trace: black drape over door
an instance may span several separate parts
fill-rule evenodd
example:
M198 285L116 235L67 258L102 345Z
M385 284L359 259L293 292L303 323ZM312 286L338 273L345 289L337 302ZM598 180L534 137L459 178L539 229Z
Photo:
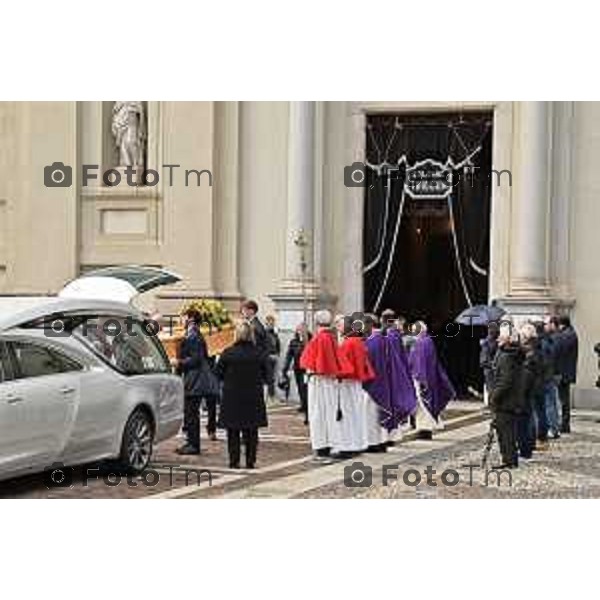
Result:
M487 113L469 113L464 115L448 114L426 115L372 115L367 118L366 175L363 247L365 304L366 310L375 311L399 305L402 287L412 282L398 276L403 269L403 263L414 257L399 255L404 217L408 214L445 210L448 221L447 244L451 253L456 254L453 274L458 280L462 297L452 309L487 301L487 277L489 258L490 181L491 165L491 115ZM451 190L450 199L414 199L405 194L406 172L408 168L427 158L446 165L452 176L447 176L448 186ZM402 220L398 213L402 208ZM457 170L453 165L462 165Z
M490 180L492 152L492 114L488 112L471 112L462 114L372 115L367 117L366 176L363 245L364 306L368 312L378 312L389 307L411 319L423 318L434 329L443 327L470 304L486 303L488 298L490 212L491 185L496 185L495 177ZM429 168L437 177L443 171L443 186L431 194L423 193L420 181ZM457 372L472 369L472 365L468 367L456 367ZM456 354L456 345L447 354ZM444 342L440 342L441 350L445 353Z

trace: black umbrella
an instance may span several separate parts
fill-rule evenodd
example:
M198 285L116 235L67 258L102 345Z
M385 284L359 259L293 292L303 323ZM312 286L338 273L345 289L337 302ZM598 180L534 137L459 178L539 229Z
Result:
M476 305L463 310L455 319L456 323L469 326L486 326L491 322L499 322L506 313L506 311L500 307L495 305Z

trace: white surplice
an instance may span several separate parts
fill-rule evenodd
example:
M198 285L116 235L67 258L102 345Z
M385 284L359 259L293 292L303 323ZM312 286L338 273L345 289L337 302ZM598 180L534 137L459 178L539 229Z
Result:
M334 447L334 427L338 402L338 383L335 378L318 375L312 375L308 381L308 414L310 438L313 450L328 448Z
M365 418L366 409L365 407L366 401L361 382L354 380L341 380L339 384L339 405L342 418L334 422L334 439L333 452L353 452L365 450L368 446L367 439L367 426Z
M413 380L416 392L417 400L416 423L416 430L431 431L440 430L444 429L444 425L440 416L437 421L436 421L427 408L424 402L417 380Z
M364 392L365 399L364 408L364 421L366 425L366 438L367 446L376 446L385 443L389 438L387 430L380 425L380 409L376 402L371 398L367 392Z

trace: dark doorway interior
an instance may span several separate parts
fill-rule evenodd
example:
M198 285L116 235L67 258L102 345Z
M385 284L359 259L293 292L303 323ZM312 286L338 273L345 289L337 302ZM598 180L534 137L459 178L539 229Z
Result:
M465 395L469 387L482 390L482 379L478 364L479 340L486 332L454 326L453 319L470 304L479 304L488 302L489 243L491 186L492 130L493 115L489 112L471 112L462 114L370 115L367 120L366 173L364 232L364 299L366 310L379 313L386 308L392 308L410 321L424 319L435 337L439 352L459 393ZM443 183L439 182L441 170Z

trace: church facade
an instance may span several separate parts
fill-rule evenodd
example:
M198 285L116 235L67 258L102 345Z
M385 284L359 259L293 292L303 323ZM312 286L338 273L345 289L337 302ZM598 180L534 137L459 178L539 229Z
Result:
M160 265L178 272L184 278L179 285L161 291L151 300L163 314L174 313L184 298L216 297L235 307L243 297L256 298L263 312L275 312L283 328L290 328L318 305L342 312L361 310L365 304L365 204L368 186L349 181L347 168L357 163L380 169L368 157L371 118L384 114L404 124L408 115L424 126L429 116L453 115L456 132L473 113L489 115L491 166L496 173L506 172L511 175L489 188L485 265L471 261L475 273L486 274L487 301L494 299L519 320L557 310L569 312L580 335L579 389L592 389L598 374L593 346L600 338L600 316L596 312L600 290L600 262L597 258L600 212L600 102L128 102L0 102L0 294L52 294L80 273L99 267L118 264ZM128 179L123 156L138 156L150 177ZM379 253L391 273L409 258L392 246ZM137 129L118 129L124 103L137 117ZM47 181L48 166L70 167L67 180ZM102 179L109 169L118 186ZM444 222L454 227L454 216ZM436 275L443 282L447 272Z

